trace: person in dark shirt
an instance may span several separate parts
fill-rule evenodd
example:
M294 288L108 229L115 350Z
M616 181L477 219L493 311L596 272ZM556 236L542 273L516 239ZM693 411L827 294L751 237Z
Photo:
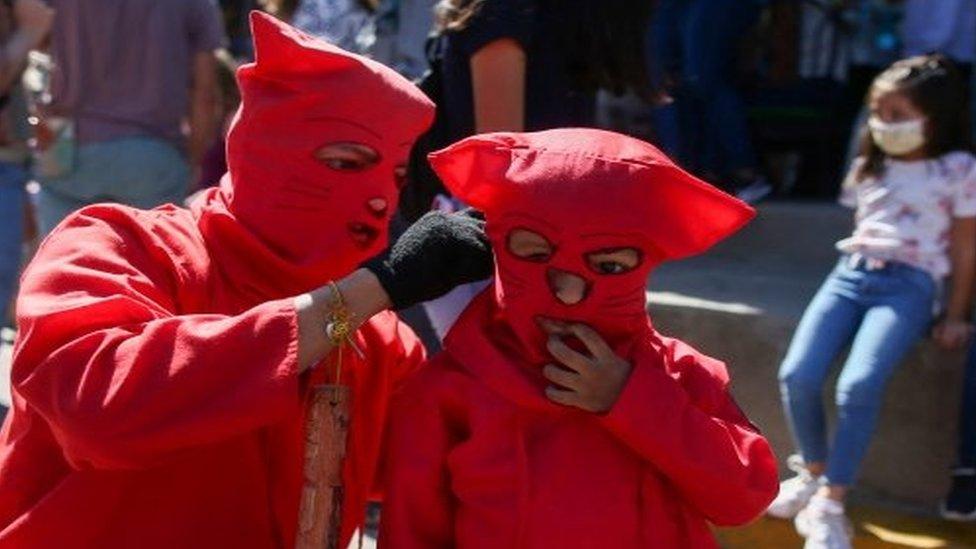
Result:
M602 87L618 92L632 90L645 97L653 96L640 48L650 11L648 2L617 0L606 2L531 0L442 0L437 9L437 25L443 37L444 110L454 139L493 130L532 131L562 126L593 125L595 116L595 91Z
M658 96L648 76L643 43L653 3L639 0L480 0L441 0L436 8L436 29L439 33L443 95L439 100L446 129L451 142L479 133L498 131L538 131L560 127L594 126L596 114L596 91L605 89L618 93L631 91L651 101ZM435 331L443 337L460 312L483 285L461 287L426 308ZM458 209L462 204L448 197L439 197L434 206L444 210Z

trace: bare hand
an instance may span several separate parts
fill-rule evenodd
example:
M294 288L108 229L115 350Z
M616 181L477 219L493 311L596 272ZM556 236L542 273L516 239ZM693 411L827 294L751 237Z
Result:
M596 413L604 413L611 409L619 397L629 377L632 367L630 363L615 354L600 335L590 327L583 324L568 324L548 321L540 323L550 335L548 350L560 364L550 364L544 367L543 375L554 384L546 388L546 396L554 402ZM591 356L572 350L561 338L567 335L572 335L579 339L588 350Z
M14 19L16 23L17 28L28 33L39 42L47 35L51 28L53 23L55 14L54 10L41 0L15 0L13 8Z
M948 350L953 350L961 348L967 341L973 333L973 326L969 323L961 320L945 319L937 324L933 330L933 337L940 346Z

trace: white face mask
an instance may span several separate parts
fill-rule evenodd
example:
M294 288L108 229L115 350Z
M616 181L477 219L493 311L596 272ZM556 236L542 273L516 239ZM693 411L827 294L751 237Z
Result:
M925 128L925 118L919 118L902 122L892 123L885 122L873 116L869 118L868 125L873 140L887 155L900 156L912 152L922 147L926 143Z

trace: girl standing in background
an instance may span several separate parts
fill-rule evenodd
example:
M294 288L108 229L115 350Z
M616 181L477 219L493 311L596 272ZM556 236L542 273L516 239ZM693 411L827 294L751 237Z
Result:
M836 245L844 256L813 299L800 322L779 373L784 406L800 455L789 463L798 475L782 483L780 494L767 511L772 516L795 519L798 532L807 538L806 549L845 549L851 546L849 525L845 517L844 500L873 436L887 381L912 345L926 333L944 284L949 280L943 315L932 332L938 343L949 348L962 346L972 329L967 318L972 304L972 283L976 261L976 158L971 154L966 99L956 68L942 56L921 56L897 62L875 79L868 96L870 115L860 154L845 182L841 203L856 209L854 233ZM844 345L854 339L836 387L838 421L833 439L828 443L821 393L830 367Z

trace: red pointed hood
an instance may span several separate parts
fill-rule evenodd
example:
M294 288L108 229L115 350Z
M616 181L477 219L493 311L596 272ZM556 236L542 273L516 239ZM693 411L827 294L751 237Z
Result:
M239 263L244 272L262 271L252 282L261 293L283 295L305 290L350 273L358 264L381 251L386 245L387 226L399 197L395 169L405 163L412 142L428 127L433 117L433 104L418 88L389 68L305 34L265 14L254 12L250 17L257 61L240 68L237 75L243 101L227 136L228 177L199 207L201 227L215 253L225 262ZM379 163L363 171L349 171L323 163L316 155L323 146L345 142L364 144L378 153ZM379 199L388 206L383 210L369 206Z
M649 272L660 262L700 253L739 229L755 215L752 208L688 174L650 144L623 135L595 129L562 129L533 133L498 133L471 137L431 155L432 165L449 189L463 201L485 212L488 233L495 251L497 268L494 283L495 305L502 320L522 344L526 356L533 361L550 360L544 346L546 338L534 320L539 316L588 323L615 345L623 345L649 325L645 307L645 290ZM588 257L621 247L636 250L641 262L626 273L604 274L596 270ZM553 251L547 258L525 259L514 255L507 246L514 230L528 230L546 239ZM547 277L554 270L572 273L586 281L585 298L570 306L555 298Z

